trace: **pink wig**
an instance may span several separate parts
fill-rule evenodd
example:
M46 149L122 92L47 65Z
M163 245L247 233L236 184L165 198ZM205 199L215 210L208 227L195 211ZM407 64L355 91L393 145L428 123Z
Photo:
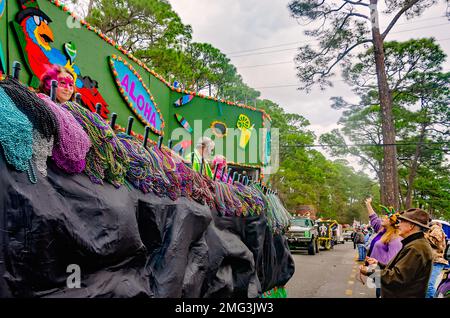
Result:
M224 156L220 155L216 155L213 160L213 168L215 168L217 163L217 173L214 171L216 174L216 179L225 182L227 181L227 174L225 170L223 174L222 173L222 169L227 166L226 158ZM230 182L231 184L231 179Z
M213 160L213 167L216 167L216 164L218 164L218 169L220 170L225 166L227 165L226 158L224 156L220 155L216 155Z
M42 75L41 79L41 83L39 89L40 92L49 95L51 90L51 84L52 80L58 80L58 75L62 73L67 73L72 76L73 80L74 78L73 74L70 71L63 67L59 65L53 64L55 65L47 65L47 71ZM74 87L74 94L75 92L75 85Z

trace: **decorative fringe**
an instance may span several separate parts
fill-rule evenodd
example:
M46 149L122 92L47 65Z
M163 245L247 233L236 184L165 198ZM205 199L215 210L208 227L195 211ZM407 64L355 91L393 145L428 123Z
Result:
M278 197L273 194L269 194L265 196L267 200L268 204L267 209L267 218L270 226L273 233L280 234L284 233L287 229L289 225L291 217L289 213L285 208Z
M259 193L252 188L244 185L240 183L237 183L234 188L235 194L239 199L242 203L243 208L242 211L242 215L245 216L251 215L250 216L260 215L265 206L264 202Z
M55 147L53 148L52 157L58 167L68 173L81 173L85 168L86 163L85 159L91 145L89 137L69 111L53 102L50 97L44 94L38 94L38 97L45 101L45 102L54 114L57 120L60 133L59 140L55 140Z
M215 208L215 202L214 197L210 189L211 185L211 180L206 177L195 171L193 173L193 188L192 199L201 204L207 204L211 208Z
M33 129L33 161L36 165L37 170L44 176L47 177L47 159L51 156L54 143L52 136L49 141L45 136L43 136L37 129Z
M4 88L0 87L0 142L7 162L13 166L17 171L26 171L29 167L29 161L32 157L33 151L33 139L32 137L33 127L27 116L20 111L3 89Z
M235 182L236 184L232 185L222 182L214 182L215 203L218 211L221 216L244 216L242 217L259 215L266 210L268 204L264 194L254 186L244 186L243 184Z
M214 189L215 193L214 197L216 206L220 216L237 216L241 215L242 211L242 204L239 199L236 195L232 185L222 182L216 181Z
M193 179L194 171L187 166L179 156L173 155L167 150L163 150L163 151L168 153L174 161L176 165L176 172L179 177L180 182L180 186L181 196L189 198L192 198L193 188Z
M176 172L176 163L172 159L171 154L164 151L156 146L153 146L148 150L153 153L157 162L159 162L165 174L169 181L169 185L166 189L167 191L167 195L173 200L175 200L181 196L181 181L178 176Z
M147 193L153 190L156 194L158 190L155 190L153 186L154 182L152 176L154 174L153 163L153 159L139 141L135 138L124 133L118 133L117 137L126 149L130 161L130 165L126 175L128 181L136 188L142 191L143 193Z
M57 121L54 114L52 112L47 106L35 93L31 91L14 78L8 76L6 80L0 81L0 85L13 101L16 105L28 118L33 125L34 128L38 130L41 135L45 137L49 141L53 136L55 140L59 140L59 131Z
M94 183L103 184L103 179L109 182L118 188L125 183L125 176L129 167L129 160L126 149L124 147L108 124L97 114L92 112L73 102L66 102L62 106L71 112L71 113L82 127L91 140L92 146L86 157L86 165L85 172Z
M148 147L147 152L152 164L152 175L153 191L160 197L164 196L168 196L168 190L170 187L170 181L165 172L161 161L160 161L158 156L154 150L154 147Z

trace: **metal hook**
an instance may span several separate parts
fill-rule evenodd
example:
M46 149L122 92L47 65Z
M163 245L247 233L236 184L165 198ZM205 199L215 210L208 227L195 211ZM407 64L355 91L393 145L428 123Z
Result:
M132 127L134 119L131 115L130 117L129 115L127 128L126 130L126 134L129 135L131 134Z
M96 113L100 115L101 110L102 106L102 105L101 103L97 103L95 107L96 111Z
M59 83L55 80L52 80L51 83L50 97L53 102L57 101L56 100L56 92L58 84Z
M110 126L113 130L115 129L115 125L117 118L117 113L112 113L111 117L111 121Z
M21 67L21 63L17 61L14 61L13 64L13 78L17 80L19 80L19 78Z
M203 175L203 171L204 161L204 157L201 158L200 174L201 175Z
M228 171L227 175L228 175L226 182L227 183L228 183L231 177L231 174L232 168L229 168Z
M143 143L143 147L146 149L147 149L148 139L149 134L150 130L150 126L146 126L145 129L144 139Z
M76 93L75 96L75 102L80 105L82 104L82 95L80 93Z
M218 170L218 165L220 164L216 163L214 170L215 170L213 178L213 181L217 180L216 179L217 174Z

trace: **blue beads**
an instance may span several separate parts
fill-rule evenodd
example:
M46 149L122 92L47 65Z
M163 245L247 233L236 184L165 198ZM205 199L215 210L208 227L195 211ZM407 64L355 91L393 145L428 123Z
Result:
M20 111L6 93L2 87L0 87L0 143L3 149L6 159L6 161L20 171L26 171L29 167L29 161L32 157L32 146L33 142L32 137L32 125L28 118Z

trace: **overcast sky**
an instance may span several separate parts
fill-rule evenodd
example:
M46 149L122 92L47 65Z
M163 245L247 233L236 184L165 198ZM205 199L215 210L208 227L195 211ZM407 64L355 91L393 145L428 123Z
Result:
M336 127L340 112L330 108L330 96L343 96L350 100L357 100L338 74L334 79L334 87L323 91L315 89L309 94L296 89L299 82L296 76L294 60L296 48L306 41L314 45L313 40L303 35L305 27L300 25L291 17L287 5L289 0L169 0L173 8L179 15L184 23L193 26L193 41L210 43L227 55L243 77L245 83L261 92L263 98L269 99L277 103L288 112L297 113L307 118L317 136ZM449 56L450 54L450 22L444 17L447 7L442 0L440 3L429 9L420 17L413 20L400 19L386 40L404 40L415 38L434 36ZM388 20L380 16L380 27L384 30ZM444 70L450 70L450 64L447 60Z

